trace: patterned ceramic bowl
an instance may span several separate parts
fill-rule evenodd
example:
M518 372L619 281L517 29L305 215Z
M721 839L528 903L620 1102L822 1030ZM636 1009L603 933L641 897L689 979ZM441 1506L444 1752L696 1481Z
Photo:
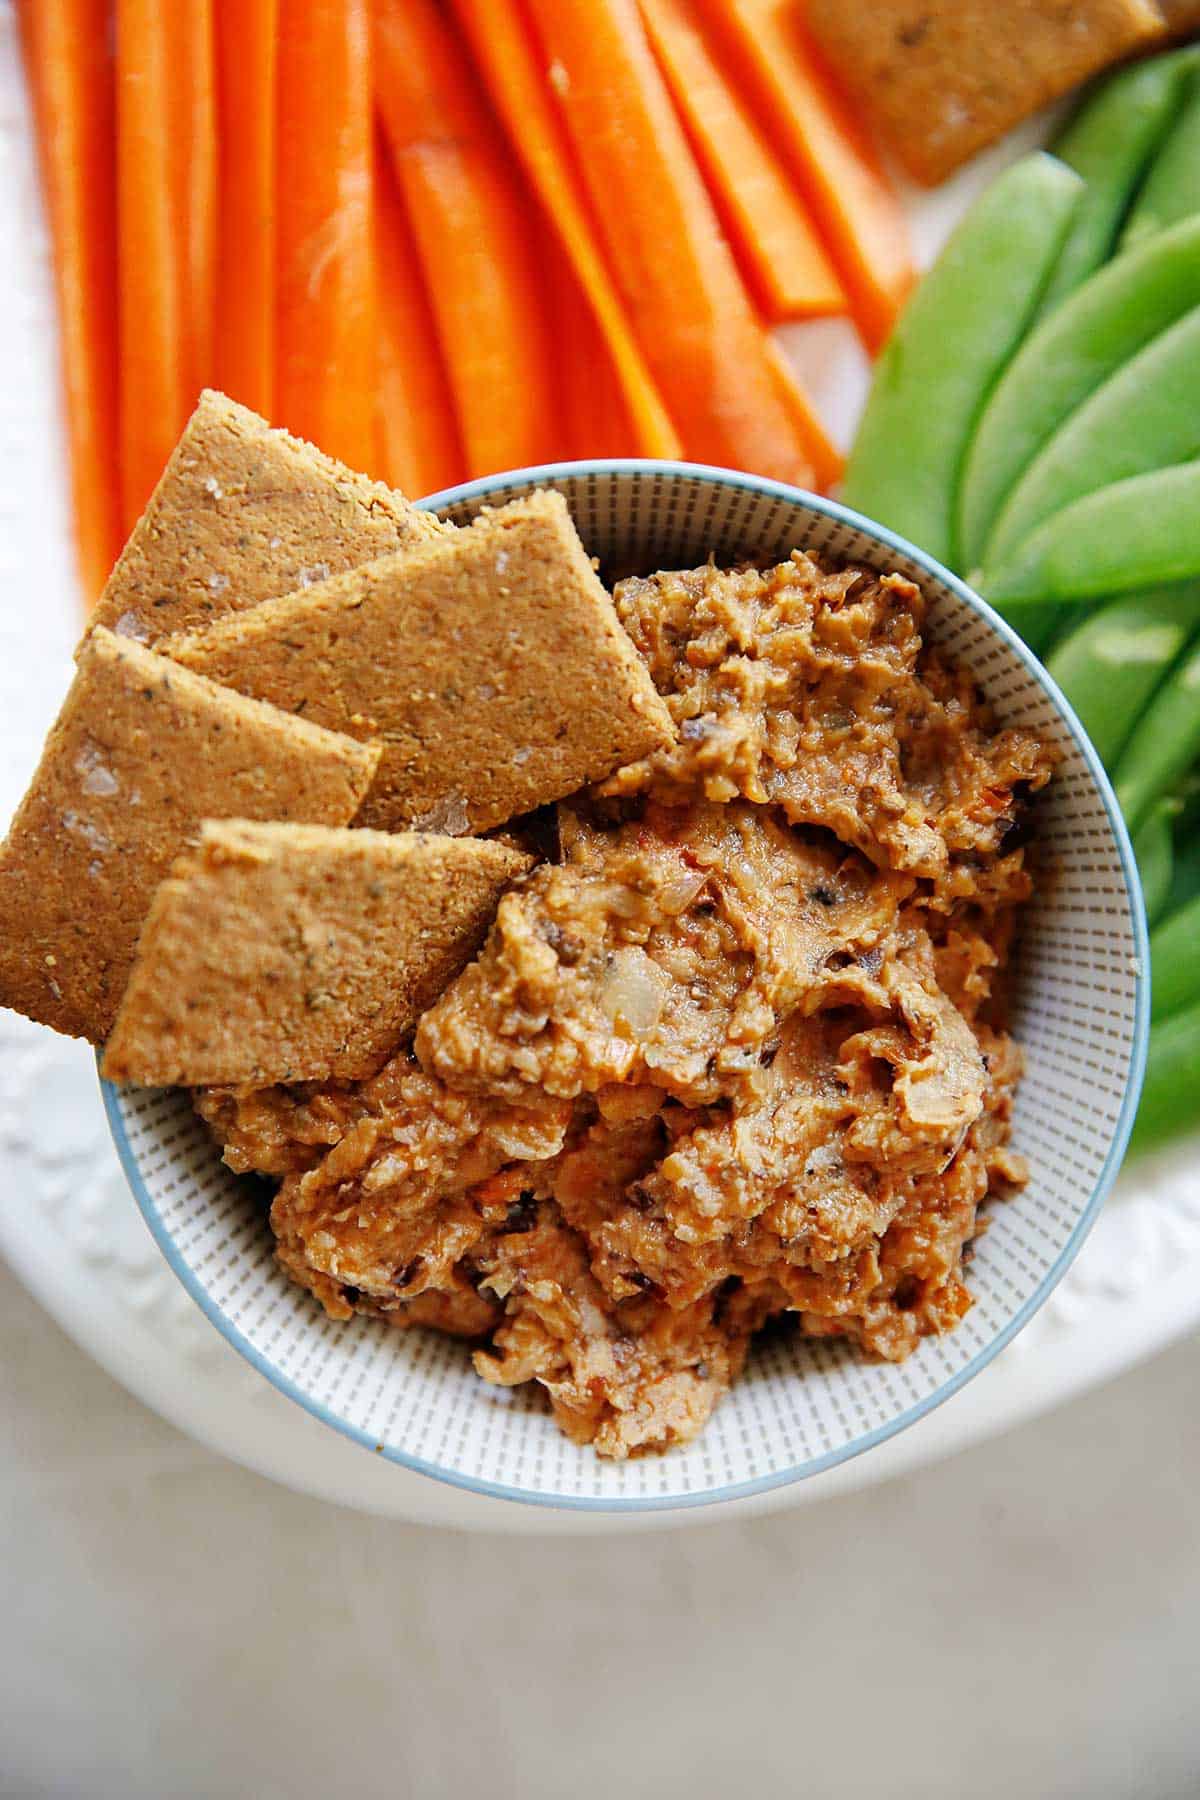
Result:
M1052 871L1027 914L1018 966L1013 1027L1029 1062L1016 1105L1014 1143L1029 1161L1033 1179L1017 1200L995 1208L970 1270L975 1305L952 1334L928 1340L902 1365L876 1365L835 1342L786 1338L763 1345L696 1444L623 1464L602 1461L560 1436L532 1387L510 1392L480 1382L459 1342L361 1320L333 1323L276 1265L259 1189L227 1172L183 1094L105 1087L109 1121L134 1194L167 1260L208 1318L267 1379L318 1418L393 1462L477 1492L544 1505L624 1512L714 1503L802 1479L874 1446L925 1415L982 1369L1038 1310L1076 1254L1119 1168L1141 1085L1148 1013L1148 949L1139 881L1124 826L1099 761L1059 691L1011 631L963 584L903 541L834 503L765 480L689 465L614 461L553 466L474 482L425 502L456 521L541 485L563 490L586 545L607 566L628 570L691 566L705 559L782 558L797 544L909 575L926 590L930 634L974 671L1003 723L1031 726L1059 746L1062 766L1039 807L1039 839Z

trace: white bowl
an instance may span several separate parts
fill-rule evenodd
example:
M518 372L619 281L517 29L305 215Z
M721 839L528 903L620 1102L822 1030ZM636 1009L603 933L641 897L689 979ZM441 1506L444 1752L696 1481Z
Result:
M262 1374L314 1416L393 1462L476 1492L543 1505L620 1512L716 1503L802 1479L877 1445L926 1414L983 1368L1039 1308L1076 1255L1120 1166L1140 1090L1147 1034L1149 958L1140 885L1124 824L1098 758L1061 693L1013 632L960 581L901 539L834 503L770 481L693 465L614 460L549 466L476 481L424 502L455 521L541 485L563 491L588 550L622 571L691 566L704 559L781 558L797 545L911 576L928 595L928 632L974 672L1003 723L1033 727L1060 748L1062 764L1037 809L1040 852L1051 867L1024 919L1012 1025L1029 1063L1014 1109L1014 1146L1030 1161L1031 1182L1015 1201L993 1207L969 1273L975 1304L954 1332L926 1340L902 1365L876 1364L833 1340L784 1339L763 1344L695 1444L662 1455L614 1464L568 1442L551 1422L535 1388L501 1390L477 1379L463 1345L432 1333L395 1331L371 1321L333 1322L276 1265L260 1184L238 1180L225 1168L184 1093L103 1086L112 1132L134 1195L169 1264L213 1324Z

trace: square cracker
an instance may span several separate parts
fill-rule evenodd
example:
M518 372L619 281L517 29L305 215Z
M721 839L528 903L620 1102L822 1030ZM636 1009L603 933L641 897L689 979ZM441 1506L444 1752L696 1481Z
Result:
M95 621L146 643L210 623L213 619L452 530L395 492L356 473L216 391L204 391L143 514L115 566L96 609Z
M233 821L203 824L199 846L182 854L156 892L102 1068L108 1078L154 1086L365 1079L381 1067L429 1004L480 947L504 885L530 867L530 859L498 843L475 839Z
M110 1030L131 966L139 932L158 881L204 817L236 816L343 825L354 815L375 770L377 751L219 687L100 626L81 649L76 676L0 853L0 1003L69 1034L101 1042Z
M922 0L808 0L808 24L826 58L904 166L919 181L931 186L1024 118L1121 57L1162 36L1163 19L1153 0Z
M556 799L671 740L671 719L582 547L561 494L539 492L481 516L455 534L260 606L165 646L167 653L199 672L329 727L382 742L383 756L359 823L385 829L421 826L455 835L488 828Z

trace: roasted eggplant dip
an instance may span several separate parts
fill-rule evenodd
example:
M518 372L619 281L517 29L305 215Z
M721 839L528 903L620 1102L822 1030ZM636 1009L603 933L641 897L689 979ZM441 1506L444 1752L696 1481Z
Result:
M857 567L829 569L799 550L780 566L662 573L618 584L615 607L671 717L662 746L557 803L509 841L540 858L505 889L480 952L422 1013L411 1037L368 1079L201 1087L195 1101L232 1167L279 1183L270 1215L283 1265L336 1319L358 1314L468 1339L479 1376L499 1385L539 1382L564 1433L612 1458L659 1450L693 1439L742 1367L756 1331L775 1320L811 1336L847 1338L868 1356L903 1360L923 1335L951 1330L972 1304L966 1268L986 1204L1020 1188L1026 1170L1007 1144L1022 1055L1005 1028L1006 973L1019 910L1032 891L1023 812L1052 773L1049 749L1027 730L997 730L969 670L946 661L923 637L923 596L910 580Z

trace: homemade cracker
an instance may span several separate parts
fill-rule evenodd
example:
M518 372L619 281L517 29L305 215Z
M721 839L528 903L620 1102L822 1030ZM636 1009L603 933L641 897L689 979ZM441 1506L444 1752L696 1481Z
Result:
M1167 32L1173 36L1185 35L1200 29L1200 0L1156 0L1165 20Z
M900 161L918 181L932 186L1013 125L1120 58L1162 36L1163 16L1151 0L1009 0L874 0L869 5L839 0L809 0L808 23L823 53Z
M343 825L354 815L375 770L377 750L229 691L100 626L81 648L76 676L0 854L0 1003L71 1035L102 1042L112 1025L132 962L137 938L157 883L203 818L236 816Z
M425 1009L480 947L504 885L530 866L530 859L491 841L239 821L203 823L199 845L178 857L155 895L102 1068L109 1078L155 1086L365 1079L377 1071Z
M111 576L94 615L97 622L148 644L408 546L450 532L436 519L413 508L403 496L352 471L219 393L205 390Z
M383 758L358 822L388 830L411 826L457 834L483 830L553 800L672 740L671 720L578 539L563 498L554 492L539 492L481 516L461 531L260 606L165 646L168 654L209 677L336 730L382 742Z

